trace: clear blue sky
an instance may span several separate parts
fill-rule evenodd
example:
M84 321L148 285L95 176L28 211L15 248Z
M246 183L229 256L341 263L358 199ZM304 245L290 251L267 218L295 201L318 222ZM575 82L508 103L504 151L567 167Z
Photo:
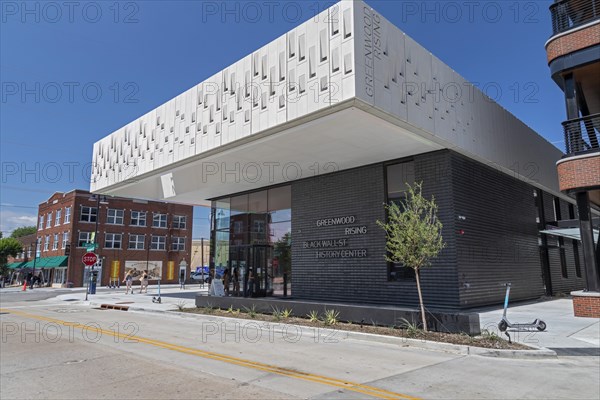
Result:
M0 78L2 90L0 122L2 175L0 185L0 228L6 236L17 226L34 224L38 205L56 191L66 191L76 188L89 189L89 170L94 142L201 81L308 19L334 2L304 1L245 2L157 1L93 2L82 1L72 8L62 2L2 2L0 28ZM488 89L491 97L555 145L562 147L561 121L566 118L562 93L550 78L544 46L551 33L549 1L370 1L371 6L468 80ZM193 237L208 236L208 214L206 210L196 210Z

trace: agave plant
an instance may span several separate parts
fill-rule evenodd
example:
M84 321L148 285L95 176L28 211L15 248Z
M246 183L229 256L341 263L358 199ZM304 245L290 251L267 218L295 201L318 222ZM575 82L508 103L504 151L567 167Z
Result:
M333 309L327 310L329 309L326 309L324 315L324 321L325 325L336 325L339 321L339 311Z

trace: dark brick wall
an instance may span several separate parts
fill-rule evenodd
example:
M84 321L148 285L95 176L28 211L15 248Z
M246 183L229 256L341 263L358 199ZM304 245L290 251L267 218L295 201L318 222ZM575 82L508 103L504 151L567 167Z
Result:
M447 246L421 275L425 305L432 309L461 309L502 303L505 292L504 283L512 282L511 301L537 298L544 294L540 253L538 243L537 210L533 186L495 169L450 151L439 151L415 156L401 161L414 160L416 181L423 181L423 192L426 197L434 196L439 207L438 215L444 226L442 234ZM292 183L292 277L294 297L301 299L411 306L419 304L414 280L388 281L387 264L383 257L385 250L385 234L375 223L385 218L383 204L385 200L385 164L376 164ZM584 281L576 276L572 242L565 239L565 252L569 278L562 278L558 249L550 251L550 268L555 292L581 288ZM334 258L320 259L315 256L316 249L303 249L305 240L348 239L348 246L341 249L367 249L367 258ZM353 226L367 225L368 234L344 236L345 225L317 227L316 220L354 215L356 221ZM547 219L554 219L552 196L544 195L544 205ZM562 201L562 218L569 218L568 205Z
M292 183L292 220L293 294L297 298L413 306L419 303L414 280L388 282L387 264L383 257L385 252L385 233L376 224L376 220L383 220L385 216L383 205L385 201L384 165L378 164ZM448 152L440 152L415 157L415 172L417 180L425 180L424 193L428 196L434 195L440 207L439 215L445 227L442 235L450 237L448 247L431 266L423 272L423 292L426 305L433 308L458 307L457 284L455 265L456 256L452 242L453 220L450 181L444 178L448 165ZM367 258L338 258L320 259L316 258L314 249L303 249L303 243L308 240L347 238L348 242L347 249L367 248ZM321 218L355 216L357 226L367 225L368 231L366 235L344 236L345 225L318 227L315 222Z
M504 283L512 282L511 300L535 298L544 294L541 264L538 243L538 232L536 218L538 214L532 186L495 169L471 160L456 153L452 153L452 176L454 200L457 215L465 216L465 220L457 221L458 228L463 230L465 234L457 236L458 270L460 289L460 303L462 308L502 303L505 293Z

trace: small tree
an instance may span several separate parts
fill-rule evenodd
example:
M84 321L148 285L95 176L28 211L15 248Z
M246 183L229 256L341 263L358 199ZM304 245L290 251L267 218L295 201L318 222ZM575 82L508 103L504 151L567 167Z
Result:
M22 244L17 240L13 238L0 238L0 276L3 276L7 274L7 261L9 256L14 257L22 251Z
M390 262L399 263L414 269L424 331L427 331L427 326L420 281L420 269L430 265L431 259L436 258L445 245L441 236L442 224L437 217L437 207L433 195L430 201L422 196L422 183L415 183L414 186L407 184L408 189L405 193L406 198L401 207L395 203L386 204L385 207L388 213L388 223L377 221L378 225L385 230L387 237L386 247L387 253L385 259Z

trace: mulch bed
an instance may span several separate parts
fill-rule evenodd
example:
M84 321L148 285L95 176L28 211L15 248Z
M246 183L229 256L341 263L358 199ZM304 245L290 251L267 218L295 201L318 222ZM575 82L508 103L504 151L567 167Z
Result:
M336 329L344 331L351 331L415 339L431 341L493 349L527 350L531 350L531 348L518 343L511 343L495 334L483 334L479 336L470 336L466 334L445 333L437 332L425 332L421 330L369 325L344 322L338 322L334 325L327 325L322 322L312 322L307 318L292 317L284 318L277 318L269 314L256 313L252 315L246 312L238 310L231 311L213 308L193 308L180 310L189 313L200 314L243 319L276 323L283 323L303 326Z

